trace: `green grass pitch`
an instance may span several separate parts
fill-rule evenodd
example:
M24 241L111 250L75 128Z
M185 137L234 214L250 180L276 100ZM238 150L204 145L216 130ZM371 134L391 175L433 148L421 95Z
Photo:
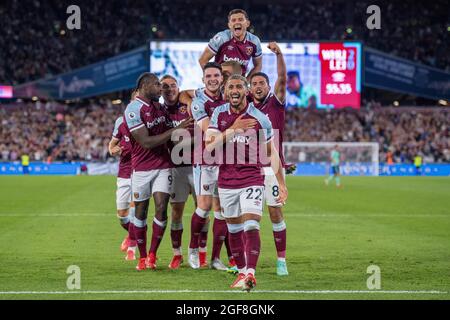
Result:
M228 289L234 277L224 272L206 269L192 271L185 262L180 270L172 271L167 268L171 256L170 233L168 228L159 251L158 270L135 271L136 262L125 261L119 246L125 234L117 220L115 210L115 178L110 176L91 177L87 176L72 177L2 176L0 182L0 299L335 299L450 299L450 178L380 177L343 177L343 189L338 189L332 184L326 188L321 177L288 177L289 197L284 213L288 229L287 261L290 274L286 277L278 277L275 272L276 255L269 217L264 214L261 227L262 249L256 276L258 283L256 290L250 294ZM81 290L66 293L67 267L77 265L81 270ZM367 289L368 265L378 265L381 271L381 290ZM190 199L184 217L183 252L186 260L190 221L193 205ZM208 256L211 249L211 234L208 240ZM153 208L148 215L153 216Z

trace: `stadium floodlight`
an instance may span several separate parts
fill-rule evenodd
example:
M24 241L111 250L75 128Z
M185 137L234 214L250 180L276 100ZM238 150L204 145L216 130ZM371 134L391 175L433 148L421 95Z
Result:
M372 142L285 142L283 145L285 158L287 163L297 163L301 174L307 175L328 174L330 167L330 153L337 144L341 155L341 175L379 176L379 147L378 143Z

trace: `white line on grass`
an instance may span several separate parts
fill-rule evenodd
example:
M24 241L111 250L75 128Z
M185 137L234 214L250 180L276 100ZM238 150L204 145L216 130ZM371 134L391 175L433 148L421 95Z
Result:
M87 290L83 291L78 291L6 291L0 292L0 295L48 295L93 294L169 294L192 293L223 293L227 294L246 293L245 291L231 290ZM254 290L253 293L268 293L291 294L448 294L448 291L430 290L420 290L416 291L406 290Z
M450 218L450 214L365 214L361 213L357 214L313 214L315 213L308 214L292 213L290 214L288 213L284 215L288 218L329 218L350 218L373 217L394 217L417 218ZM0 217L25 217L30 218L37 217L115 217L115 213L0 213Z

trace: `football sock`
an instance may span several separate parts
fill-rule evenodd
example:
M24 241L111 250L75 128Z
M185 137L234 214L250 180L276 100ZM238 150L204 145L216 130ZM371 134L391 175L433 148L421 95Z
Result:
M244 229L246 241L246 249L247 269L248 273L255 274L255 271L260 253L260 249L261 245L259 229L259 223L255 220L247 220L244 224Z
M278 258L285 258L286 254L286 225L284 221L284 220L278 223L273 223L273 233L277 255Z
M167 222L168 221L160 221L154 217L153 221L152 230L152 237L150 249L149 253L152 253L156 255L156 253L163 237Z
M213 224L213 247L212 251L211 260L218 259L220 259L220 256L221 248L227 234L227 225L225 220L216 218L215 216Z
M182 222L176 223L171 222L171 235L172 247L174 251L174 255L181 255L181 243L183 230L183 226Z

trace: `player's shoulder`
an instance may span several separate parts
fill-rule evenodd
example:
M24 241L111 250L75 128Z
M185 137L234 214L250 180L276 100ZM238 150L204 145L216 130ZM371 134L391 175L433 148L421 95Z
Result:
M220 114L220 113L229 112L229 107L230 107L229 103L226 102L220 105L215 108L213 114L215 113Z
M286 101L282 102L279 99L275 93L271 92L270 91L268 99L270 103L274 106L278 107L282 107L284 109L286 105Z
M263 128L268 128L272 127L271 121L270 121L269 117L255 106L254 103L250 103L247 113L258 121Z
M214 35L213 40L218 41L224 42L228 41L232 39L232 33L229 29L225 29L225 30L219 32Z
M261 42L259 37L252 33L247 31L246 34L246 40L251 42L255 44L260 44Z
M224 30L217 33L211 39L209 43L209 47L214 51L217 52L220 48L222 46L226 43L232 39L232 35L231 31L227 29L228 30Z
M131 112L136 113L136 112L140 112L141 108L145 105L142 101L138 100L132 100L127 106L125 110L125 114L127 114Z
M115 121L115 125L117 128L120 127L120 126L123 122L123 116L119 116Z

